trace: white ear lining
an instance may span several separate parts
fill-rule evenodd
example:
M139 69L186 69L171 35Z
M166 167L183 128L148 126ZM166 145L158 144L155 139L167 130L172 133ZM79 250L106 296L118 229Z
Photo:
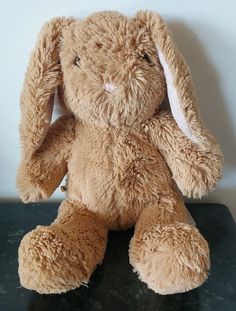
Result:
M161 64L163 68L166 81L167 88L167 92L169 100L171 111L174 118L178 126L183 133L192 141L196 143L198 142L198 140L192 133L189 128L184 114L181 108L180 102L175 85L174 84L173 77L172 75L169 67L162 52L157 47L158 55Z

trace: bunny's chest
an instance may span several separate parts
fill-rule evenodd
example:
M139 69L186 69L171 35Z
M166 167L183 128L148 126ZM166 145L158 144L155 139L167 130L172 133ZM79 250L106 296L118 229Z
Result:
M125 204L132 204L137 205L157 200L158 194L170 185L170 175L166 163L158 149L143 135L139 133L132 132L127 135L120 135L115 144L113 150L113 174L117 189L118 189L120 197L123 198Z
M136 200L146 202L155 199L161 183L163 183L163 175L165 175L167 170L163 159L161 155L142 133L135 131L108 129L83 128L78 131L77 139L74 146L71 160L69 164L69 174L68 178L70 191L77 195L79 190L81 198L86 204L93 205L104 204L104 197L107 204L111 205L118 201L122 201L126 204Z

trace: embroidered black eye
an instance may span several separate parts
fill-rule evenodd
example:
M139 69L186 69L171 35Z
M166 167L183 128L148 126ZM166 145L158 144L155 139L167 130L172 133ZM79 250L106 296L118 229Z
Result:
M77 56L75 59L74 64L79 67L80 67L80 58Z
M148 54L146 53L141 57L150 65L152 65L153 64Z

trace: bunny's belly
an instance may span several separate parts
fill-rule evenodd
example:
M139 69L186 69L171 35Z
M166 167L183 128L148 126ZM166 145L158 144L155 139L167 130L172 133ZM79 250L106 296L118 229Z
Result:
M101 130L95 133L92 128L87 134L88 128L87 131L80 135L73 149L73 155L69 163L68 184L68 197L69 199L82 201L90 209L99 215L106 223L110 229L123 229L131 226L135 224L140 213L148 204L157 202L160 193L169 192L171 185L171 179L169 171L162 156L146 138L138 133L125 132L106 130Z

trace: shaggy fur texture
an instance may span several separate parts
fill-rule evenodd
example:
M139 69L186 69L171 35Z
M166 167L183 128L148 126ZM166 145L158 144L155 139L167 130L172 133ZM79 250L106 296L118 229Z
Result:
M221 175L223 158L219 145L203 126L199 114L189 69L173 42L165 24L159 15L153 12L140 12L132 19L115 12L101 12L93 15L84 20L57 18L50 21L43 27L30 60L21 97L21 117L20 132L22 148L22 159L17 176L17 184L24 202L32 202L48 198L59 185L63 177L67 174L66 199L60 207L57 219L48 227L39 226L23 238L19 250L19 272L21 283L24 287L43 293L60 293L79 286L88 281L97 264L101 263L104 255L108 230L125 229L135 225L135 232L130 244L130 261L141 280L157 293L168 294L190 290L202 284L207 277L209 266L209 252L207 243L196 228L188 223L188 216L179 190L188 197L200 197L214 188ZM50 125L54 95L57 89L61 104L68 110L68 115L63 116ZM171 109L163 109L163 101L167 91Z

